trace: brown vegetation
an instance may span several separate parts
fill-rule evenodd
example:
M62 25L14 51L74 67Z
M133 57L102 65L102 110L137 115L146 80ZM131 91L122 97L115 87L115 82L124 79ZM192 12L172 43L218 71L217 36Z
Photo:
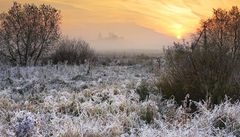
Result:
M220 103L224 99L225 95L229 96L234 99L239 99L239 92L240 86L235 77L239 77L240 67L240 12L237 7L233 7L230 11L220 9L214 10L214 14L210 19L203 21L198 33L194 36L192 44L185 42L181 43L177 43L172 47L165 50L165 58L166 62L165 67L165 72L158 84L166 98L174 97L179 104L187 94L190 94L190 98L194 100L202 100L210 97L213 104L214 103Z

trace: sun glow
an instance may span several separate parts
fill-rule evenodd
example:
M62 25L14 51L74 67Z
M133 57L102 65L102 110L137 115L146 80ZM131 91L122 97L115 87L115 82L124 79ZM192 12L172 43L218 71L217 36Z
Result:
M179 33L176 37L178 38L176 39L181 39L182 38L180 34Z
M176 25L175 23L172 27L172 31L175 35L177 39L181 39L182 37L182 35L184 31L183 25L181 24L176 23Z
M30 0L18 0L18 2L23 3L31 3L40 4L42 3L49 4L58 9L61 10L62 16L62 30L69 35L73 35L77 37L89 36L89 27L92 31L91 39L95 39L96 35L102 30L112 32L112 28L109 27L105 24L114 24L118 25L119 23L132 24L146 28L168 36L173 36L180 39L195 31L198 26L201 19L205 19L212 15L213 8L219 8L228 9L235 5L240 5L240 0L194 0L196 1L190 0L141 0L142 1L134 0L106 0L102 1L98 0L55 0L57 1L49 0L40 0L36 1ZM6 0L0 0L0 12L7 11L12 4L12 1ZM132 31L132 29L126 29L124 30L127 34ZM90 28L88 24L94 24L95 28Z

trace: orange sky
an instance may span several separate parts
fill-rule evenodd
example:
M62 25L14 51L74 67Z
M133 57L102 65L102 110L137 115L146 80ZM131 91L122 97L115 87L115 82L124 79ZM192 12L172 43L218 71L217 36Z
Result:
M16 0L21 3L37 3L35 4L45 3L49 4L61 10L63 18L62 19L62 30L65 35L69 35L71 37L79 38L79 37L88 41L96 48L120 49L124 48L155 49L159 49L170 44L178 38L183 38L187 36L187 34L194 32L198 25L201 18L202 19L211 16L212 9L220 7L223 8L228 9L233 6L240 5L240 0ZM12 4L13 0L0 0L0 11L6 11Z

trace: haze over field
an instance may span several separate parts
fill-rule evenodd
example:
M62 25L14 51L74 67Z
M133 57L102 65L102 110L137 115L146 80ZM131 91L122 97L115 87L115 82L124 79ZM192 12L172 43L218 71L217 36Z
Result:
M224 8L228 9L235 5L239 5L240 1L236 0L157 0L105 0L103 1L95 0L40 0L36 1L32 0L17 0L21 3L29 3L40 4L44 3L49 4L61 10L62 14L62 28L63 34L76 38L81 38L89 42L91 46L98 50L104 50L149 49L154 50L156 49L161 50L163 46L167 46L171 45L173 41L177 41L183 38L187 38L189 34L194 32L198 25L201 19L204 19L210 16L213 8ZM0 0L0 12L7 11L14 1L11 0Z

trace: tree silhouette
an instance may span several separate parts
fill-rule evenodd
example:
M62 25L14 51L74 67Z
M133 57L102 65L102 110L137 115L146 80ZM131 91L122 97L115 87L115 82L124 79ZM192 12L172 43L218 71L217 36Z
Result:
M28 65L32 65L32 64L36 65L39 59L50 50L54 43L60 36L60 27L59 29L60 21L60 11L48 5L41 5L38 7L33 4L28 4L22 5L16 2L14 2L10 10L6 13L1 13L0 24L0 47L1 45L0 53L6 57L13 64L17 64L25 66Z

